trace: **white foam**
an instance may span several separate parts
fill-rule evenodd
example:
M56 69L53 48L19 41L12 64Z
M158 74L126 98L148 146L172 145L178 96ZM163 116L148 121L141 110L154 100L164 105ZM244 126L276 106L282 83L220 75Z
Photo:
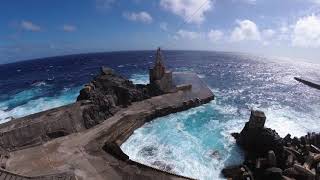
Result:
M142 128L136 130L134 133L121 147L124 152L129 155L130 159L158 168L162 168L153 163L160 161L172 167L172 172L182 175L203 180L219 179L223 179L220 174L225 162L230 158L239 163L242 161L242 156L238 154L234 155L232 151L235 147L235 142L231 140L231 138L225 134L221 135L224 127L236 127L234 126L225 126L225 123L215 119L209 120L205 118L211 116L206 114L215 111L219 111L214 108L219 107L214 103L210 103L210 104L191 109L183 112L169 115L155 120L150 123L145 124ZM145 156L141 151L146 147L153 147L158 150L151 156ZM220 156L218 157L211 156L212 152L216 151L217 149ZM228 121L229 125L235 125ZM202 121L205 121L200 124L197 124Z
M36 99L28 101L27 103L16 107L10 110L6 110L5 106L0 106L0 123L3 123L8 121L12 118L17 118L32 114L43 111L53 108L61 106L75 102L76 98L81 87L77 87L67 90L63 90L60 95L53 97L43 97ZM20 93L16 95L13 99L27 98L25 97L21 96L24 95L30 95L28 98L36 96L29 93L29 90L26 90L26 92ZM37 91L33 91L34 94Z
M135 84L148 84L149 82L149 76L146 74L133 74L130 78L131 81Z
M314 105L309 113L304 113L298 112L293 109L289 107L276 107L278 108L271 107L266 109L262 109L265 113L267 117L266 126L276 130L279 134L279 135L283 137L289 133L294 136L300 137L301 136L306 135L306 133L311 132L318 132L318 131L320 127L319 121L320 117L320 112L317 110L320 109L320 105Z
M205 74L197 74L199 78L203 79L207 77L206 76Z
M41 86L45 86L48 84L44 81L38 81L40 82L36 82L31 85L33 86L40 87Z

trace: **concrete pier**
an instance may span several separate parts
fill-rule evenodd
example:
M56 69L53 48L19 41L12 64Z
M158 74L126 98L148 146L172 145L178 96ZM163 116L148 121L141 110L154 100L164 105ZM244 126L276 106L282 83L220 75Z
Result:
M320 82L316 82L312 80L308 80L296 77L294 77L295 81L296 79L297 81L302 83L313 88L320 90Z
M79 114L87 103L81 101L63 108L58 108L9 122L0 126L1 140L6 146L8 150L8 158L5 163L6 170L12 173L28 177L34 177L49 174L72 172L78 180L101 180L110 179L114 180L127 179L137 180L144 179L162 179L190 179L190 178L177 175L171 172L167 172L143 165L133 161L121 151L120 146L136 129L155 118L189 109L209 102L214 99L214 95L202 80L195 73L173 73L173 81L177 87L182 84L191 84L191 88L187 90L181 90L176 92L153 97L139 102L134 102L129 106L118 111L111 117L107 119L100 124L86 130L83 126L82 118ZM44 128L37 131L37 127L41 127L41 119L46 118L56 127L63 132L68 132L69 134L63 136L59 133L52 135L53 139L41 139L41 137L48 129ZM34 130L36 132L28 134L33 141L27 142L26 147L21 141L13 147L3 142L17 136L17 140L22 133L21 128L25 131ZM14 147L20 148L9 150ZM66 124L67 128L63 129Z

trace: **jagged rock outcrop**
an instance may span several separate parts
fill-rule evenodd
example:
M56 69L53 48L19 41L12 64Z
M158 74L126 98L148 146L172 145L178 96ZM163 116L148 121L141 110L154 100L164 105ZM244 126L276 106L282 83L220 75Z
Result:
M81 101L86 100L90 105L84 109L83 113L84 123L87 129L97 124L111 116L118 111L120 107L126 107L133 102L140 101L149 98L153 96L162 94L162 92L156 88L149 85L136 85L127 79L117 74L111 69L106 67L102 67L100 75L96 77L80 91L80 95L78 96L77 101Z
M225 167L222 172L223 175L234 180L246 179L267 180L281 180L285 179L308 180L318 180L320 177L320 134L313 133L309 133L305 136L298 138L297 137L291 138L290 134L282 138L273 130L269 128L265 128L264 125L266 118L263 112L259 111L252 111L250 119L245 125L241 133L234 133L232 134L236 139L237 144L245 150L245 160L242 165L236 166ZM249 178L248 174L253 174Z
M254 153L258 155L263 155L268 153L268 151L272 150L277 154L282 154L283 151L282 140L278 134L277 133L277 132L269 128L265 128L264 126L266 119L266 117L264 113L260 111L252 111L251 114L249 122L246 123L244 128L243 129L240 134L233 134L236 138L238 144L244 149L252 153Z

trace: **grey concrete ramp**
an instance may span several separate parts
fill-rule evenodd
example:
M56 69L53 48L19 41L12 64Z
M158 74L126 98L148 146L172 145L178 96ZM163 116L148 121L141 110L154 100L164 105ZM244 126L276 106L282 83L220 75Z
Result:
M10 171L5 171L4 169L0 169L0 180L76 180L75 176L71 173L64 173L48 175L34 177L30 177L24 176L9 172Z

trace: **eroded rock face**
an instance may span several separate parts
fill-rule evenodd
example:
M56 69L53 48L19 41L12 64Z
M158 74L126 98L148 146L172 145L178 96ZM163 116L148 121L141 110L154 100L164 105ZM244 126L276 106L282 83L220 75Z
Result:
M101 72L98 76L81 90L79 95L76 101L81 101L85 100L90 102L90 105L84 109L83 113L84 123L87 129L97 124L111 116L120 109L118 107L126 107L133 102L140 101L149 98L153 96L162 94L162 92L153 87L149 85L136 85L127 79L117 74L111 69L106 67L102 67Z

